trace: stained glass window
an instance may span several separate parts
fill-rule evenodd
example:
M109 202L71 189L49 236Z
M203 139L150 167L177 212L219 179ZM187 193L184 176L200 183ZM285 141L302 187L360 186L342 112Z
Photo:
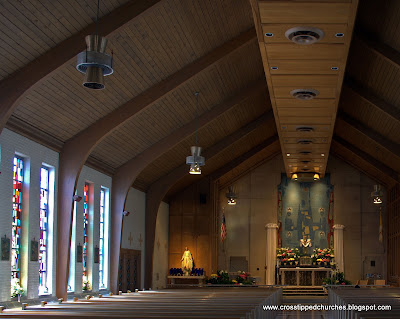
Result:
M88 231L89 223L88 225L89 211L89 184L85 183L84 190L84 204L83 225L83 282L87 282L88 279L87 274L87 262L88 240Z
M48 267L48 227L49 205L49 170L46 166L41 168L40 189L40 222L39 220L40 227L39 268L39 294L45 294L49 292L47 281Z
M106 194L106 190L103 188L101 188L100 197L100 221L99 244L99 288L102 289L106 288L105 277L104 278L105 258L105 246L104 248L105 240L105 226Z
M12 234L11 238L12 244L11 274L11 279L12 283L19 283L20 273L20 259L21 237L21 224L22 202L22 192L23 180L24 166L23 159L19 157L15 156L13 160L13 209L12 216L13 214L12 225Z

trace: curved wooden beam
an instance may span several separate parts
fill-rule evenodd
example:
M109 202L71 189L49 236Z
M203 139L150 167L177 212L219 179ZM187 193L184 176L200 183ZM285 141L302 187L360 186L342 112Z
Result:
M32 89L38 85L54 72L65 64L86 48L85 37L96 32L96 23L92 23L77 33L62 42L22 68L9 76L0 82L0 135L9 118L19 103ZM146 0L134 1L132 0L113 11L107 15L99 19L102 35L107 36L115 32L122 27L128 22L140 15L161 0Z
M155 235L155 228L159 205L170 187L180 179L184 177L188 172L188 166L184 164L175 169L152 184L149 188L146 194L145 234L145 270L145 288L151 288L152 282L153 258ZM268 121L272 122L274 118L272 110L271 110L220 141L207 149L203 152L203 156L208 160L212 158L227 148L233 143L242 138L263 124Z
M229 99L214 107L197 118L183 126L150 147L137 156L118 168L113 176L112 183L111 210L111 238L110 261L110 289L113 293L117 293L118 289L117 284L119 257L121 240L122 224L122 215L129 190L136 178L145 167L153 160L157 158L197 130L235 106L240 104L257 94L268 91L264 80L259 80Z
M73 203L72 198L76 188L76 184L81 170L90 153L96 146L103 139L114 130L138 113L179 87L197 74L212 66L217 62L238 49L248 44L256 37L253 28L249 30L212 51L203 57L195 61L164 80L155 85L116 109L81 132L65 143L64 147L60 154L59 171L58 208L57 257L57 297L66 298L68 280L68 271L70 242L71 232ZM127 193L118 195L119 199L123 198Z
M362 30L358 29L354 37L353 41L357 42L362 45L363 45L374 52L382 58L393 65L393 66L400 69L400 53L396 50L389 46L384 43L375 40L376 37L366 36L367 32Z
M400 158L400 145L387 139L387 138L367 127L362 123L352 117L343 111L339 111L338 115L338 119L343 121L365 136L381 146L390 152L394 155Z
M270 160L275 157L281 153L278 134L269 138L268 139L244 154L243 154L235 159L227 165L225 165L217 171L211 175L212 180L216 180L219 179L246 161L250 159L262 151L271 148L273 149L277 147L277 151L273 151L270 155L257 162L244 172L245 174L256 167ZM235 178L230 178L229 183L239 178L244 175L242 173L238 176L233 177ZM228 186L224 184L219 184L219 188L224 188Z
M334 141L346 149L365 162L369 165L374 167L378 171L379 171L381 175L385 177L378 179L375 175L373 179L384 180L388 180L392 183L399 183L399 174L395 171L389 167L374 158L370 155L359 149L347 141L342 138L338 136L334 135ZM345 161L351 164L350 165L354 166L354 165L351 161L347 160ZM388 181L384 184L388 185ZM360 168L354 167L360 170ZM371 176L371 174L367 174Z
M354 94L373 106L383 112L388 116L392 117L396 121L400 122L400 110L394 106L390 104L378 97L373 94L368 90L362 86L353 79L348 77L345 81L345 90L350 90Z

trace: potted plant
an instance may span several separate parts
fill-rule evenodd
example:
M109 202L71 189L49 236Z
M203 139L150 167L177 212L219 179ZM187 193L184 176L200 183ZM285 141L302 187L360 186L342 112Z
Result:
M85 291L86 291L90 290L90 282L86 280L83 281L82 290Z
M20 282L19 278L13 278L11 282L11 298L16 299L16 297L19 303L20 301L21 296L23 296L25 292L23 288L20 286Z

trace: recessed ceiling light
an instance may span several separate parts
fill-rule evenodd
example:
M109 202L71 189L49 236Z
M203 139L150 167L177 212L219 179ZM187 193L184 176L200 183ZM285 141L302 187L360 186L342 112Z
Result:
M323 153L321 153L321 156L324 157L326 155Z
M289 157L291 154L289 153L285 154Z

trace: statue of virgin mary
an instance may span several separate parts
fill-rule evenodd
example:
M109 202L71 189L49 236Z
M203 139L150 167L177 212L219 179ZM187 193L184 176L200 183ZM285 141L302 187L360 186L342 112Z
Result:
M193 258L191 253L188 249L187 247L186 247L181 260L181 266L185 276L188 276L192 270L193 268Z

